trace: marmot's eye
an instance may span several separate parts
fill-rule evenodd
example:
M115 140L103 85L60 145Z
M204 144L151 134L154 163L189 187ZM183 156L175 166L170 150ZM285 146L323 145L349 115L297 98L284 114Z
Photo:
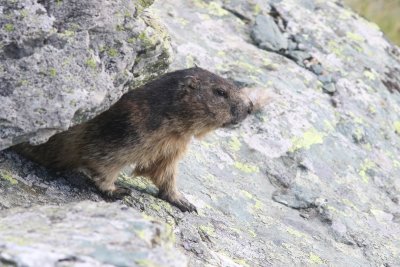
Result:
M220 88L217 89L215 89L214 92L216 95L226 98L228 97L227 92Z

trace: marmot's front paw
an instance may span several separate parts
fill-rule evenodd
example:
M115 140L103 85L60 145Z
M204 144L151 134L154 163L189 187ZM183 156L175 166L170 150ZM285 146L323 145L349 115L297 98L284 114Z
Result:
M196 206L195 206L192 204L182 195L176 197L172 197L161 193L160 192L159 197L162 199L166 201L180 209L183 212L194 212L198 213L197 210Z
M102 192L103 196L108 199L113 200L120 200L124 198L125 196L129 196L131 194L131 190L128 188L120 186L115 186L117 187L113 190Z

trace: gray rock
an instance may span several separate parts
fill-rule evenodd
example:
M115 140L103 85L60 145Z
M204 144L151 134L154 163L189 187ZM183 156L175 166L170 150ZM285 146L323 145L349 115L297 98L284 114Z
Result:
M270 51L274 51L278 52L282 50L286 50L288 47L288 41L286 37L282 33L277 25L274 21L272 17L267 15L258 15L256 18L255 23L253 27L251 32L251 36L254 42L261 48Z
M310 68L312 72L316 74L317 75L321 75L323 72L323 67L319 64L312 64Z
M323 86L323 90L328 93L331 94L335 93L336 91L336 87L334 83L325 83Z
M22 0L12 1L0 0L0 21L0 111L0 149L25 141L36 143L44 142L53 134L92 117L107 108L129 89L165 71L170 61L170 48L167 34L163 28L151 14L142 10L153 1L130 1L124 0L111 2L105 1L44 1Z
M18 266L40 267L49 266L171 266L187 266L185 258L173 245L173 233L171 228L167 225L153 220L141 215L135 210L119 204L109 204L102 202L94 202L85 201L61 206L43 206L26 209L15 209L1 212L0 251L0 263Z
M286 56L290 59L291 59L301 66L305 66L304 61L310 58L311 58L311 54L308 52L306 52L298 50L290 51L289 51L284 55Z
M332 76L328 74L323 74L325 75L320 75L318 76L318 80L322 82L323 84L327 84L332 82Z

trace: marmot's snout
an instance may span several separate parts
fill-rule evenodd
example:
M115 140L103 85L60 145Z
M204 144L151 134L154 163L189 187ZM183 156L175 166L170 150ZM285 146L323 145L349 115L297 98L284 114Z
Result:
M232 118L230 122L225 124L224 126L236 125L243 121L247 116L253 112L253 105L252 101L248 98L246 94L240 92L238 100L233 103L232 102L231 111Z

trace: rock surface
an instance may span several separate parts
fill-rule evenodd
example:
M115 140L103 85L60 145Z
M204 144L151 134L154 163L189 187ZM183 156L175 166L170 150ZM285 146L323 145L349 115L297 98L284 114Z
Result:
M131 87L158 75L166 70L170 61L170 47L167 34L150 12L142 11L153 1L130 1L126 0L116 1L75 1L69 0L53 1L18 0L14 1L0 0L0 111L0 149L28 140L33 143L44 142L53 134L92 117L107 108Z
M158 1L150 8L151 12L157 14L168 29L176 59L171 66L171 70L198 65L224 75L242 87L263 88L276 94L275 101L247 120L237 130L220 130L201 141L194 141L188 154L180 165L179 186L188 199L199 208L199 214L184 214L168 204L154 197L157 189L143 178L132 179L125 173L120 176L120 182L133 189L132 195L123 200L125 204L167 223L174 229L178 249L185 254L191 266L400 266L400 158L400 49L388 42L376 26L364 20L343 6L340 1L289 0L285 1L232 0L220 1L185 0ZM43 204L60 204L87 199L95 201L100 199L91 186L75 174L52 174L10 152L4 151L0 153L0 201L2 209ZM288 44L286 49L265 51L251 36L257 16L271 16Z
M183 255L172 246L173 236L172 229L166 224L160 223L142 215L130 208L116 204L109 204L102 202L92 202L85 201L61 206L40 206L28 210L22 209L15 209L2 212L0 222L1 227L0 236L0 261L1 265L5 264L19 266L35 266L39 267L54 266L169 266L173 267L186 266L186 261Z

